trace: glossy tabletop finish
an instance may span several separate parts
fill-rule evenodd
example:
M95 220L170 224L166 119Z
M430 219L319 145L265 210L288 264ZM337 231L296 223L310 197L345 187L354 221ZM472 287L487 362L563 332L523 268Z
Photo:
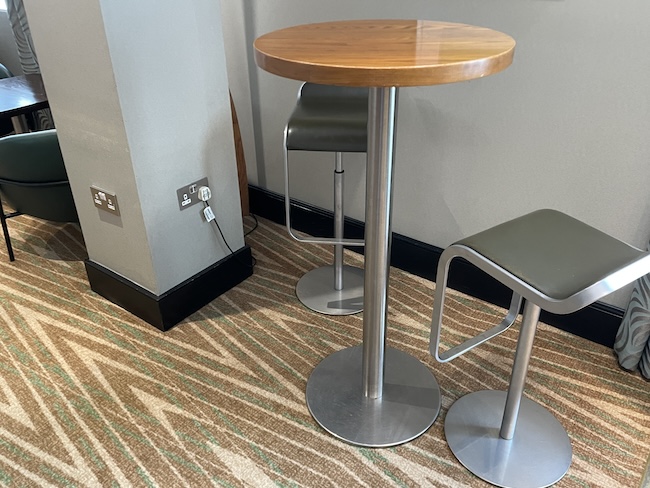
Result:
M477 78L499 72L511 64L516 43L510 36L490 29L462 24L421 20L356 20L301 25L272 32L258 38L254 43L256 60L259 67L271 73L288 78L315 83L351 86L419 86L458 82Z
M11 117L47 107L48 102L41 75L37 74L30 74L28 75L16 76L3 79L0 80L0 116L4 117L6 116Z

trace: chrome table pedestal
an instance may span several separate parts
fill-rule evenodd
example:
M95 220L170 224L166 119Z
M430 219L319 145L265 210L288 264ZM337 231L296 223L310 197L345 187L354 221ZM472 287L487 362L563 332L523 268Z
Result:
M386 348L383 396L377 399L368 398L362 394L362 345L340 350L327 357L315 368L308 381L306 394L308 407L312 415L322 427L336 437L355 445L370 447L386 447L410 441L422 434L432 425L440 410L440 392L437 382L428 369L414 357L393 348Z
M387 447L410 441L427 430L437 418L441 404L439 387L432 373L423 363L405 353L392 349L386 350L386 324L388 301L388 284L390 261L390 221L392 197L393 165L397 87L381 87L369 89L368 146L368 160L366 180L365 275L364 294L363 345L339 351L325 358L313 371L307 383L306 396L308 407L315 420L326 430L335 436L352 444L371 447Z
M397 88L446 84L481 78L501 71L511 65L516 42L508 35L482 27L424 20L367 19L307 24L285 28L261 36L254 41L256 64L267 72L295 80L334 86L369 87L367 130L364 297L362 346L337 352L324 359L314 370L307 383L306 395L309 408L316 421L334 435L353 444L382 447L404 443L423 433L436 420L441 404L439 389L435 378L424 364L407 354L386 348L386 332L391 232L391 217ZM343 417L353 417L357 423L347 421Z

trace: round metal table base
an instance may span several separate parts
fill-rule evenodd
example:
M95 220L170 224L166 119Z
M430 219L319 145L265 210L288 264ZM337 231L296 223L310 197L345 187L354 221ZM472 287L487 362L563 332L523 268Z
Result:
M363 310L364 292L364 269L348 266L343 266L343 290L335 290L334 285L335 278L334 271L334 266L330 265L311 270L300 279L296 287L296 294L298 298L305 306L314 311L329 315L348 315L357 313Z
M306 391L307 405L314 419L327 431L336 437L355 445L370 447L386 447L405 443L421 435L433 424L440 410L441 398L439 386L431 371L416 358L392 348L385 348L385 359L383 395L381 399L370 399L362 395L362 346L356 346L333 353L316 366L308 381Z
M569 438L565 430L553 415L540 405L526 398L522 398L514 436L511 440L502 439L499 434L506 398L506 391L480 391L463 396L450 407L445 419L444 429L448 445L459 461L471 472L480 478L497 486L512 488L539 488L549 486L560 480L566 473L571 463L572 450Z

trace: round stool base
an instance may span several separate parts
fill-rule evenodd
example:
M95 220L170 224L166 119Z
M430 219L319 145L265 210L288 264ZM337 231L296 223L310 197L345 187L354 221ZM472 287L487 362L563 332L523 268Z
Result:
M522 398L514 436L511 440L502 439L499 435L506 398L506 391L480 391L463 396L452 405L447 413L444 426L447 443L455 456L468 470L480 478L497 486L512 488L539 488L549 486L560 480L566 473L571 463L572 450L569 438L565 430L553 415L540 405L526 398Z
M383 395L380 399L364 398L362 384L362 346L356 346L333 353L318 364L310 376L306 390L307 405L314 419L327 431L336 437L355 445L369 447L386 447L405 443L424 433L437 418L441 405L440 389L434 376L426 366L414 357L392 348L385 348L385 359Z
M363 310L364 292L364 269L348 266L343 266L343 290L334 290L334 266L329 265L312 270L305 274L298 282L296 288L296 294L298 298L305 306L314 311L329 315L348 315L357 313Z

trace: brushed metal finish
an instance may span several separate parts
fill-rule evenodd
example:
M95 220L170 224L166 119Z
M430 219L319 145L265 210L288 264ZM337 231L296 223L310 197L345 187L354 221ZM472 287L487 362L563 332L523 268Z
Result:
M526 398L522 399L518 417L517 428L511 441L501 438L499 433L506 400L506 392L498 391L479 391L463 396L452 405L446 415L444 427L447 442L454 455L468 470L480 478L497 486L509 488L539 488L549 486L560 480L566 473L571 463L572 450L569 438L565 430L553 415L540 405Z
M344 174L342 162L342 154L338 151L335 155L334 188L334 238L340 241L344 236ZM333 287L337 290L342 290L344 287L343 264L343 245L337 243L334 247L334 266L335 274Z
M298 242L312 244L328 244L350 246L363 247L365 243L363 239L349 239L341 238L341 239L325 237L314 237L296 234L292 226L291 211L290 182L289 151L287 144L288 131L286 126L284 132L283 156L284 178L285 221L285 226L290 237Z
M465 341L442 352L440 350L440 346L442 330L442 323L449 271L451 261L457 256L443 253L439 261L435 283L436 285L432 315L429 350L438 362L444 363L452 360L479 345L509 329L514 323L518 317L522 302L522 296L513 292L509 309L507 314L499 324Z
M371 400L362 394L361 380L362 358L362 346L357 346L338 351L325 358L313 371L307 383L306 396L308 408L316 421L327 431L336 437L355 445L369 447L389 447L407 442L421 435L433 424L439 413L441 404L440 389L433 375L427 367L414 357L393 348L386 348L385 380L382 398Z
M500 436L505 439L512 439L514 435L522 400L528 368L538 321L540 313L540 307L529 301L526 301L524 307L523 318L516 349L512 372L505 405L500 432Z
M364 278L364 273L363 269L346 265L342 267L342 280L345 285L343 289L337 291L334 286L335 278L335 267L331 265L314 269L305 274L298 282L296 288L296 294L298 298L305 306L314 311L328 315L348 315L357 313L363 310Z
M388 302L388 284L390 264L391 222L394 151L395 147L395 124L397 113L397 88L369 88L368 145L368 158L366 180L365 269L363 340L363 394L372 399L381 398L383 386L383 372Z

